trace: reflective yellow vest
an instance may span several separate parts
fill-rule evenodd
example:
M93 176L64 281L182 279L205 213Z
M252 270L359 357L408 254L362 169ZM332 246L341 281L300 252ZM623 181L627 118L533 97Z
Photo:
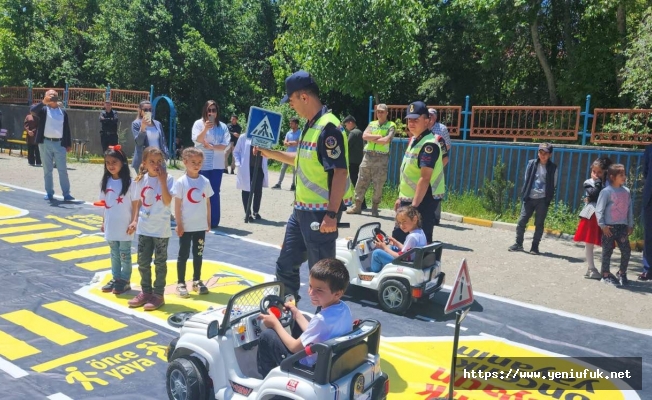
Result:
M407 148L402 162L399 189L399 199L405 201L413 201L416 190L417 184L421 176L421 170L418 164L418 157L421 150L426 143L440 147L439 157L435 164L434 170L430 180L430 184L432 188L433 195L445 194L445 185L444 178L441 146L436 141L434 135L431 133L421 139L417 144L410 148L410 144Z
M326 211L329 203L328 173L324 169L318 158L317 145L320 134L324 127L330 122L337 126L341 123L332 113L325 113L305 133L300 140L295 161L296 178L294 207L301 210ZM346 158L347 170L346 189L343 199L346 206L351 205L354 192L348 175L348 144L346 133L342 133L344 149L335 147L331 149L327 142L326 147L331 151L343 151Z
M387 136L389 131L392 126L396 130L395 122L387 121L380 127L378 120L370 122L369 126L371 134L377 135L383 137ZM390 143L384 144L379 144L371 142L367 142L364 148L365 151L373 151L381 153L389 153Z

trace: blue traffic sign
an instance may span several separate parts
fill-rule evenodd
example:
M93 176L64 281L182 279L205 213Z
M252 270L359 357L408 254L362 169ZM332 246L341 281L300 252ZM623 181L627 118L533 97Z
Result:
M282 118L282 114L272 111L253 106L251 106L248 118L246 133L247 137L250 137L252 141L252 145L264 148L271 149L274 145L278 143L280 134Z

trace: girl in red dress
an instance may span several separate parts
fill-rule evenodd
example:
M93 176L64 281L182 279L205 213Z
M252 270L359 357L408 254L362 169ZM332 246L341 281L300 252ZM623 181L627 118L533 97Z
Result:
M584 278L591 279L601 279L601 275L595 267L594 260L594 246L601 246L601 242L602 232L598 225L595 213L595 206L600 192L607 182L606 175L608 168L613 162L607 157L602 157L595 160L591 167L591 177L584 182L583 186L585 190L585 194L584 199L585 205L580 213L580 220L573 241L585 243L585 251L588 268Z

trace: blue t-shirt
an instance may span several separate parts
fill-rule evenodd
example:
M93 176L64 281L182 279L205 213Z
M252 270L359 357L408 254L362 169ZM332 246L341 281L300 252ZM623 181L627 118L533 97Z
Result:
M291 130L289 130L286 134L286 140L289 142L298 142L301 134L301 130L297 129L296 133ZM288 152L296 152L297 150L297 145L293 146L288 146L287 149Z
M348 305L342 301L339 302L323 309L311 319L308 326L299 338L304 348L311 344L321 343L343 335L353 330L353 319ZM310 366L314 365L317 359L317 354L303 358L301 361L302 365Z

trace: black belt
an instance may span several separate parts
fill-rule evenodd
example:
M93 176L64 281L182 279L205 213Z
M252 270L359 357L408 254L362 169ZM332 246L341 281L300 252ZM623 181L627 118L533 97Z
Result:
M61 138L56 138L44 137L45 140L54 141L61 141Z

